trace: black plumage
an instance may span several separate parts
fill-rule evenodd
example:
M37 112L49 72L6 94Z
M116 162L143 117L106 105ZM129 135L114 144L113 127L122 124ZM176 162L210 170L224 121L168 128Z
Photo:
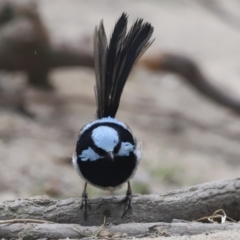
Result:
M81 171L82 176L86 179L93 185L100 188L105 189L113 188L118 188L132 175L137 164L137 158L133 151L129 156L115 156L114 161L105 157L100 160L96 161L79 161L79 167ZM126 129L114 123L97 123L85 131L83 133L77 144L77 152L80 153L85 149L86 149L90 146L96 153L100 155L104 155L103 150L94 145L94 143L91 137L92 131L96 128L100 126L106 126L111 127L117 131L119 136L120 142L128 142L135 145L135 140L130 132ZM114 155L119 151L120 145L116 145L114 151Z
M150 41L153 31L153 27L148 23L144 23L142 19L137 19L127 34L127 16L124 12L115 25L109 44L108 44L102 20L99 26L95 31L94 41L95 69L96 79L95 94L97 106L96 120L84 126L80 132L76 147L76 150L73 156L73 164L81 177L85 180L85 184L82 196L82 206L86 216L86 206L88 205L87 186L88 183L103 189L113 191L119 188L127 181L128 185L125 199L127 203L123 216L131 206L131 191L130 180L133 176L141 159L141 148L128 126L115 118L119 105L122 92L125 84L132 68L137 61L150 45L153 41Z
M153 27L148 23L143 23L143 19L137 19L127 34L127 16L124 12L117 22L113 31L112 36L108 45L103 23L101 21L99 28L96 28L94 37L95 61L95 66L96 82L95 91L97 106L97 118L109 117L115 117L118 109L121 95L127 79L132 68L137 61L147 49L151 45L152 41L149 41L153 32Z

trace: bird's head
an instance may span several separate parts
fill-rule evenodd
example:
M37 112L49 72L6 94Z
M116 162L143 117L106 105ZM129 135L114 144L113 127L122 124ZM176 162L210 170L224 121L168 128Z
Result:
M96 161L103 158L108 159L114 161L115 157L121 157L128 156L135 150L134 140L130 132L126 129L123 131L120 131L120 133L125 132L125 133L122 137L122 134L119 134L119 128L122 130L122 126L113 127L115 126L100 125L91 129L85 138L85 145L81 152L78 152L79 156L82 161L86 161L88 160L92 161Z

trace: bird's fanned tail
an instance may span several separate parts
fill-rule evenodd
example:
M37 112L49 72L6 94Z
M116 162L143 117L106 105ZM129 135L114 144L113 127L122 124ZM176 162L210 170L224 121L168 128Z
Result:
M118 109L122 92L127 79L132 68L137 61L147 49L151 45L152 41L149 41L153 32L153 27L148 23L143 23L143 19L137 19L127 34L127 16L124 12L115 25L110 41L109 45L107 44L107 40L102 20L100 26L95 30L94 43L95 66L96 82L95 91L97 106L97 118L109 117L115 117Z

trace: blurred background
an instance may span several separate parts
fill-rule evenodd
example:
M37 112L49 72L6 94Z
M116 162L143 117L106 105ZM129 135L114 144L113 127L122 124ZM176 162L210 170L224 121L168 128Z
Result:
M118 0L114 1L106 0L67 0L9 1L1 0L0 5L0 201L36 195L47 195L58 198L80 197L83 189L83 181L71 166L71 156L74 150L80 127L93 120L96 111L93 87L95 79L93 67L92 46L94 28L103 18L108 37L114 24L124 10L129 16L129 24L140 17L149 22L155 27L154 35L155 41L134 69L125 87L117 117L129 125L138 139L142 141L143 149L143 160L132 182L134 193L162 193L166 191L209 181L238 177L240 173L240 16L240 1L236 0L223 1L205 0ZM89 186L89 197L110 194ZM118 194L125 192L127 188L123 188Z

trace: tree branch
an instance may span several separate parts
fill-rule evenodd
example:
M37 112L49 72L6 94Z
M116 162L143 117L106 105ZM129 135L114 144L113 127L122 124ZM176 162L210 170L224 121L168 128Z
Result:
M149 70L158 72L160 71L174 73L178 75L184 79L191 87L202 95L213 101L221 106L227 107L235 112L235 113L240 114L240 101L237 97L233 96L212 83L203 73L200 69L198 65L192 59L182 55L167 53L161 53L154 57L150 57L140 60L140 65L145 66Z
M240 230L240 224L206 224L194 222L189 222L185 223L132 223L116 225L102 226L98 227L94 226L88 227L84 227L78 224L49 224L45 223L41 224L31 223L20 223L0 225L0 237L6 239L16 238L23 237L27 237L27 239L38 239L42 238L51 239L63 239L68 238L72 239L77 238L83 238L88 237L91 239L94 237L111 238L130 237L165 236L192 235L207 233L212 233L218 231L236 230Z
M131 212L127 213L125 217L121 218L125 206L120 203L123 197L101 197L89 200L91 209L88 210L88 217L87 221L84 220L82 211L78 209L81 203L81 198L75 198L63 200L57 200L43 196L26 199L20 199L12 201L7 201L0 205L0 220L19 219L35 219L49 221L59 223L74 223L88 226L101 225L106 217L106 223L119 224L133 222L143 223L144 222L172 222L173 219L181 219L191 221L211 214L218 209L223 209L227 215L235 220L240 220L240 204L239 200L240 192L240 178L235 179L207 183L188 188L185 188L164 194L140 195L134 195L132 204L133 208Z

